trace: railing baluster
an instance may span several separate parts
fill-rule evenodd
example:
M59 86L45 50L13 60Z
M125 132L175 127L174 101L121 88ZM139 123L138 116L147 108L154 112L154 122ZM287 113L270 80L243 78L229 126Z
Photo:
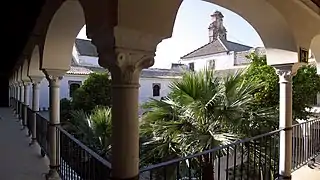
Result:
M228 146L227 149L227 156L226 160L227 158L226 162L227 160L226 165L226 171L225 169L226 175L226 180L229 180L229 171L228 173L229 167L229 154L230 146Z
M237 144L235 144L234 147L234 152L233 167L233 179L235 180L236 178L236 171L237 167L236 163L237 151Z

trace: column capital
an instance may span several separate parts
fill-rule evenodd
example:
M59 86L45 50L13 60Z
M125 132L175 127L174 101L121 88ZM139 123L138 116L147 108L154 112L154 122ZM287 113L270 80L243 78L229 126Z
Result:
M44 69L43 71L46 77L46 78L49 82L49 86L55 87L59 87L60 81L62 79L66 72L65 70L58 70Z
M30 76L30 77L32 84L40 84L44 77L34 76Z
M19 87L22 87L23 85L23 81L20 81L17 83Z
M139 80L140 74L142 69L150 67L154 64L154 59L156 48L163 38L142 32L117 26L114 29L114 38L110 39L109 33L101 31L100 34L96 35L92 41L96 45L99 56L99 64L103 67L108 69L111 73L113 82L116 84L139 84ZM109 37L109 38L102 38L104 37Z
M49 78L50 79L55 79L60 78L61 80L63 76L64 76L66 72L66 70L62 70L50 69L43 69L43 71L47 79Z
M116 56L113 60L109 59L105 61L105 65L104 67L108 69L111 73L112 79L115 83L124 84L139 84L139 80L141 71L142 69L147 68L153 65L154 63L154 52L139 51L130 49L121 48L117 48L116 51ZM103 55L99 57L103 58Z
M24 86L29 86L31 82L31 80L24 80L23 83Z
M294 64L288 64L284 65L277 65L273 66L276 70L276 72L279 77L279 83L291 83L292 81L292 77L296 74L297 70L294 68Z

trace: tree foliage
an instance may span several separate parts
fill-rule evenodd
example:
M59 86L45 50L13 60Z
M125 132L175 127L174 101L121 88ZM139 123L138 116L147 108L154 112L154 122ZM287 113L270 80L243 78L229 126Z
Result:
M96 107L91 113L90 115L82 110L74 110L70 112L70 118L63 125L65 129L72 134L78 139L82 141L86 145L92 149L105 158L109 159L109 154L111 150L111 108L101 107Z
M245 74L246 80L251 81L256 81L263 82L265 85L257 90L254 94L255 98L255 102L258 108L263 107L269 107L278 108L279 104L279 79L274 68L268 65L267 66L266 56L259 56L255 54L251 54L247 57L252 61ZM315 65L305 65L299 69L297 73L293 78L293 115L294 119L306 119L311 114L306 110L313 105L314 99L320 90L320 76L317 74Z
M181 80L173 82L170 88L172 92L163 100L159 100L153 99L143 106L149 110L143 115L140 130L143 139L141 151L141 160L143 165L150 164L167 160L180 156L184 156L204 151L222 145L232 142L240 138L262 133L276 127L277 113L271 108L255 108L253 93L264 85L257 81L246 81L241 72L236 73L223 78L216 76L214 72L210 70L206 70L201 72L189 72L185 74Z
M79 110L83 110L88 113L92 111L96 106L99 106L110 107L111 101L111 80L108 73L94 73L89 75L89 77L85 80L83 85L75 91L74 95L72 98L72 105L74 109Z

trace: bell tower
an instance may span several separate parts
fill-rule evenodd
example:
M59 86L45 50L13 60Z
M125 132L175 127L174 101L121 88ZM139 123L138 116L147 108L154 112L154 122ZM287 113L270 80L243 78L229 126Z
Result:
M209 42L211 42L217 39L217 38L222 39L227 39L227 31L225 27L224 28L223 20L224 16L223 15L220 11L216 11L211 15L212 21L208 29L209 29Z

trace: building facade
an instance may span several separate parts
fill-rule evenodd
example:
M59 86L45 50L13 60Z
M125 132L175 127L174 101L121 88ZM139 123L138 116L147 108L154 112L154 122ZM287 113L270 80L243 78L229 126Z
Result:
M96 50L89 40L81 39L76 39L72 54L73 56L70 69L63 77L61 81L60 88L60 99L66 98L69 99L71 98L74 91L81 86L91 73L107 72L104 68L100 67L98 63L98 59ZM154 68L144 69L141 74L140 80L139 103L140 104L147 102L150 98L159 99L167 95L170 91L169 86L172 81L180 78L182 74L183 68L177 64L173 64L171 69L160 69ZM43 79L40 84L40 97L39 106L41 110L47 110L49 106L49 82L45 79ZM30 94L30 99L32 99L32 94Z

